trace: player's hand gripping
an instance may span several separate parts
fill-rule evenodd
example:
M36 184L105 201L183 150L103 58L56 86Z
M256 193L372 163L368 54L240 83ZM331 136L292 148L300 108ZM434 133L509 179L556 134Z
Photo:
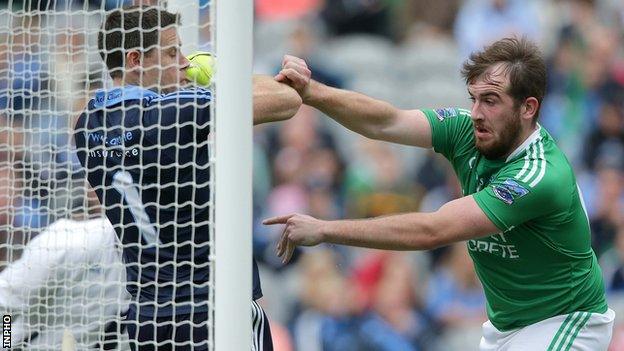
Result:
M268 225L281 224L285 224L281 237L277 245L277 255L282 258L282 263L287 263L291 258L296 246L313 246L317 245L323 241L322 227L325 222L307 215L295 214L290 215L274 217L264 220L263 224Z
M278 74L274 78L275 80L289 85L298 92L305 104L310 92L310 88L311 72L306 63L303 59L290 55L285 55L282 62L282 68Z

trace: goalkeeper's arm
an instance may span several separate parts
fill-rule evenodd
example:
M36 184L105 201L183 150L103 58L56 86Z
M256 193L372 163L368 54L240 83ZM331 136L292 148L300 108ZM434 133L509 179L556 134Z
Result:
M275 81L272 77L260 75L253 76L253 125L283 120L291 118L298 110L302 101L298 93L292 88L286 84Z

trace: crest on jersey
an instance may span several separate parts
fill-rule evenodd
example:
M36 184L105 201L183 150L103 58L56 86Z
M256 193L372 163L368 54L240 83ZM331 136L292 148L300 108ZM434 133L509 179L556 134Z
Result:
M444 121L445 119L450 118L457 117L459 113L458 112L455 108L442 108L440 109L435 109L434 112L436 113L437 117L440 121Z
M510 179L506 179L502 184L497 184L492 186L494 194L497 197L505 203L511 205L516 199L524 196L530 192L523 186L514 180Z

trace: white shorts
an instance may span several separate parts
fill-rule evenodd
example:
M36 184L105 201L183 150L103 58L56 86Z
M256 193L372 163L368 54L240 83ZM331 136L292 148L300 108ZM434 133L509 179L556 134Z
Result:
M604 313L576 312L569 314L556 316L519 329L503 332L495 328L489 320L483 324L483 334L480 344L480 351L524 351L528 350L561 351L571 350L578 351L607 351L611 338L615 315L613 310L609 309Z

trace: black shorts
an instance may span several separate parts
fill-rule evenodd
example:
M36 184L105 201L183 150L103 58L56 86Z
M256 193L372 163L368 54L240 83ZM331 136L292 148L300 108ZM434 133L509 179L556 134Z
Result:
M154 319L136 314L135 310L129 309L124 325L125 324L128 334L130 346L133 351L209 351L209 337L208 312L191 315L175 315L175 321L172 321L173 317L162 317ZM256 302L252 300L252 351L273 351L273 347L270 328L266 314Z

